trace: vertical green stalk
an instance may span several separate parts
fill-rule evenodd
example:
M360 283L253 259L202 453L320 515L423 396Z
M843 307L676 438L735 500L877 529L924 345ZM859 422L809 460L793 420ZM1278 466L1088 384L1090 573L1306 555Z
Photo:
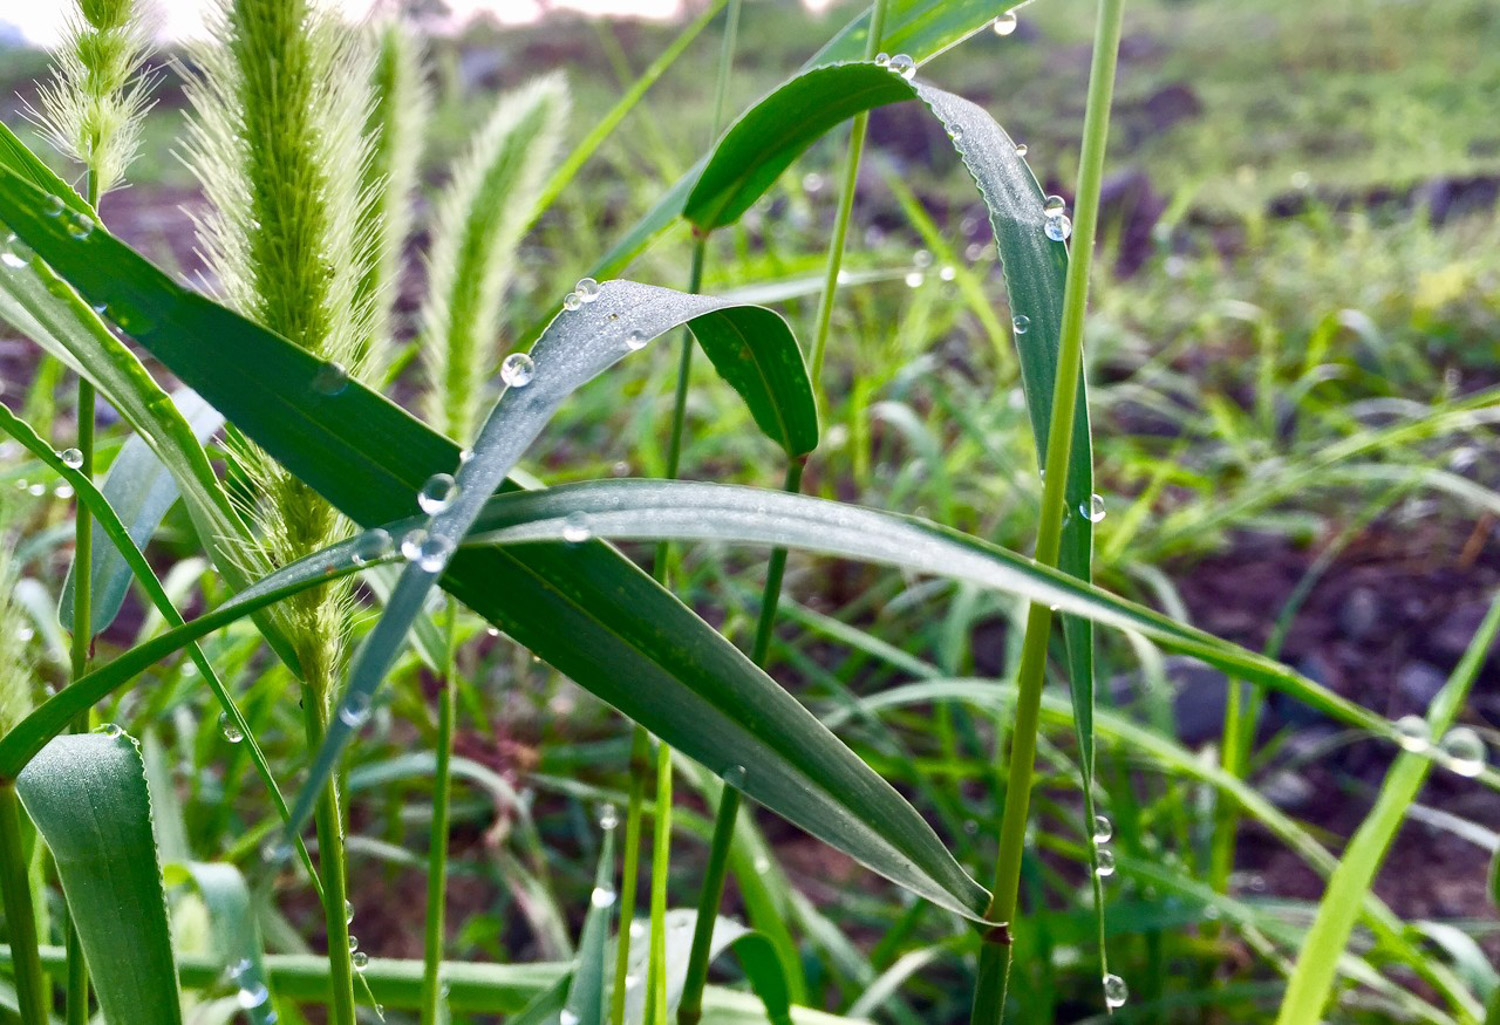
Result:
M650 767L649 735L644 728L636 725L633 735L629 767L630 774L625 839L624 859L620 892L620 917L610 1015L611 1025L623 1025L624 1021L632 921L636 905L645 783Z
M318 860L327 938L330 990L329 1021L338 1025L355 1025L355 1011L351 952L349 947L348 892L342 809L337 785L332 779L319 796L315 814L315 828L318 839ZM302 701L307 712L304 722L309 751L319 750L327 726L327 707L322 699L323 689L304 681Z
M22 1022L28 1025L48 1022L51 1002L40 959L35 915L22 833L22 816L14 784L8 781L0 785L0 887L13 965L13 978Z
M741 798L740 791L726 783L722 790L695 922L695 926L677 1018L678 1025L697 1025L702 1016L702 997L706 985L713 928L722 901ZM787 558L787 549L778 547L770 555L752 652L752 661L764 669L773 632ZM783 488L786 493L798 493L806 461L797 457L787 468Z
M93 517L84 502L76 501L75 508L74 564L74 598L70 645L70 673L73 681L87 673L92 635L91 610ZM88 1017L88 982L87 969L77 935L69 918L66 933L67 967L66 1016L69 1025L86 1025ZM77 381L76 446L83 458L78 471L92 480L94 470L95 408L95 390L91 382L81 375ZM97 211L100 198L100 180L92 165L87 172L85 196L90 206ZM84 711L74 723L74 730L81 733L89 728L88 713Z
M430 835L427 888L427 913L424 943L424 961L421 1000L421 1025L435 1025L439 1021L440 973L444 941L446 874L449 827L450 790L455 711L455 643L457 619L457 605L449 598L446 635L446 656L443 676L440 682L438 731L434 780L433 814Z
M868 123L868 112L862 112L855 117L852 124L846 165L834 227L827 255L824 284L818 308L811 363L811 379L815 394L820 384L831 320L852 212L852 208ZM865 59L872 60L877 56L884 32L889 0L875 0L866 42Z
M667 907L667 884L670 861L670 841L672 814L672 780L671 749L666 743L659 743L658 750L652 873L650 950L646 997L645 1025L667 1025L666 931L665 918Z
M1123 0L1099 0L1074 215L1074 240L1066 279L1059 355L1045 460L1046 473L1035 559L1046 566L1057 564L1066 501L1065 490L1082 366L1082 344L1088 285L1099 218L1099 199L1123 12ZM993 894L987 918L1008 924L1015 916L1035 760L1039 712L1052 622L1051 610L1046 604L1032 604L1028 611L1018 683L1018 692ZM994 930L982 947L972 1020L975 1025L998 1025L1003 1013L1010 954L1008 930Z
M657 760L657 797L651 884L651 933L647 991L646 1018L649 1025L666 1025L665 913L669 880L672 772L670 747L661 742ZM679 475L686 406L695 340L686 327L682 335L665 477L673 480ZM730 0L721 45L713 112L711 142L716 141L722 123L728 88L728 80L737 41L742 0ZM709 234L695 232L687 291L697 293L701 288ZM622 970L628 956L629 936L622 910L622 926L617 943L616 1007L622 1009ZM637 796L645 789L632 780L631 793L632 805L628 812L626 870L639 855L631 844L629 828L633 823L639 836L639 810ZM670 548L665 542L658 545L653 569L656 580L666 582ZM636 742L638 746L645 734L637 725Z

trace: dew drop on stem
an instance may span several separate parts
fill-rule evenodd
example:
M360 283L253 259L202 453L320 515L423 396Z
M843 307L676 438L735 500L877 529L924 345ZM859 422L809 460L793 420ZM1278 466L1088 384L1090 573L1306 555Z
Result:
M363 532L355 541L351 555L351 560L355 566L363 566L380 560L389 556L393 548L393 541L389 532L382 528L377 527Z
M1441 740L1439 749L1443 757L1443 764L1451 771L1458 775L1472 778L1481 774L1487 763L1487 753L1484 741L1476 731L1466 726L1459 726L1448 731Z
M1120 976L1113 974L1106 974L1103 978L1104 999L1108 1008L1115 1009L1124 1006L1128 999L1128 990L1124 981Z
M1407 715L1396 721L1394 725L1398 743L1404 751L1415 753L1427 752L1431 745L1431 734L1427 722L1421 716Z
M243 741L244 735L240 728L228 713L224 712L219 715L219 728L222 735L228 743L237 744Z
M84 461L83 453L77 448L69 448L59 453L60 461L67 467L74 470L82 469Z
M1018 25L1018 18L1015 10L1008 10L997 17L993 23L993 31L998 36L1005 37L1014 33Z
M1116 864L1114 852L1106 848L1101 848L1097 851L1096 872L1099 877L1106 878L1113 875L1116 869Z
M1112 822L1103 814L1095 816L1094 820L1092 837L1096 844L1108 843L1112 838L1113 834Z
M418 505L423 512L429 515L435 515L449 510L460 489L450 473L437 473L428 478L418 495Z

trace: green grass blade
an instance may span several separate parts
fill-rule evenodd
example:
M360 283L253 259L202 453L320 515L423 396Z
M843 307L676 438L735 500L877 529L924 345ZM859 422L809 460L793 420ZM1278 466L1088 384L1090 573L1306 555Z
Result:
M135 741L117 731L59 737L46 746L17 778L17 789L28 812L51 851L103 1016L110 1025L178 1025L182 1022L176 969L143 765Z
M229 864L192 862L185 865L168 866L168 876L178 872L190 880L197 889L208 912L210 935L215 955L220 958L228 980L237 987L236 999L252 1025L274 1025L278 1018L266 968L263 943L248 886L239 870Z
M340 754L363 723L362 715L403 647L408 632L457 547L486 502L565 400L582 386L655 338L687 323L727 380L745 397L761 426L798 455L817 445L816 409L799 349L785 322L772 311L625 281L601 284L589 302L557 316L522 363L526 377L513 379L481 429L470 458L458 464L450 482L456 496L423 528L426 546L421 557L409 562L392 592L384 613L354 662L342 700L343 712L331 723L292 811L293 826L306 821L318 793L335 770ZM249 421L241 417L240 425L249 431Z
M125 442L100 485L103 497L126 525L129 538L136 548L144 549L165 515L181 495L174 476L140 435L134 435ZM95 634L105 630L118 614L134 574L117 546L110 541L101 525L93 525L91 628ZM223 416L188 390L181 389L171 399L200 443L205 443L222 426ZM72 620L74 573L70 565L60 604L60 617L65 623Z
M1434 764L1428 752L1402 751L1392 765L1377 800L1346 847L1338 865L1329 880L1315 918L1300 951L1277 1017L1277 1025L1313 1025L1322 1020L1337 976L1337 960L1329 955L1345 950L1364 901L1393 841ZM1493 601L1462 661L1431 705L1426 722L1434 740L1450 728L1476 679L1500 627L1500 599Z
M595 879L595 884L579 941L577 965L565 1004L575 1025L604 1025L607 1012L605 990L609 929L617 899L613 885L615 829L605 828Z
M360 536L332 546L289 565L245 589L218 608L150 639L70 684L31 713L0 740L0 779L14 779L45 745L69 727L75 718L158 662L204 636L290 596L357 571L371 562L367 538Z

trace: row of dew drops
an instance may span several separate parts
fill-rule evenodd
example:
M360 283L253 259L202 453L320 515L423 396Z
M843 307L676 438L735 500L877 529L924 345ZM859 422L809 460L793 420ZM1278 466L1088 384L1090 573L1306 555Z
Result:
M1105 815L1099 814L1094 817L1092 828L1092 839L1095 850L1095 874L1101 879L1111 877L1117 869L1114 851L1105 845L1113 838L1113 825ZM1124 1005L1128 998L1128 989L1124 980L1117 974L1107 973L1102 977L1103 993L1108 1009L1116 1009Z

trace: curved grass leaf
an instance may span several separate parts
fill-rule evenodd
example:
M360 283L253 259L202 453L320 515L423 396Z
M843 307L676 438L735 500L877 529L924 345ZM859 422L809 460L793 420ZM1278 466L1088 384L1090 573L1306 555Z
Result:
M57 737L47 745L17 778L17 792L51 852L103 1017L111 1025L181 1025L180 999L161 873L151 822L151 808L140 754L133 739L118 731Z
M686 323L724 376L744 396L758 422L793 455L801 455L817 445L816 409L802 356L785 322L773 311L626 281L601 284L591 301L557 316L522 363L524 378L513 378L483 425L470 458L459 463L451 482L456 494L423 528L431 555L409 561L386 604L385 611L356 658L341 702L347 711L332 721L292 810L293 827L308 820L322 788L362 721L359 710L367 708L405 643L406 636L457 547L488 500L561 405L576 390L655 338Z
M605 999L606 963L610 926L615 903L613 886L615 829L606 829L597 866L594 889L579 940L577 961L565 1005L573 1025L605 1025L607 1005Z
M445 589L557 668L671 744L721 773L738 764L752 769L753 794L761 803L914 892L962 915L981 918L989 894L966 874L916 810L737 649L618 552L592 544L465 552L453 560L442 580ZM357 521L371 526L410 514L413 495L432 474L458 465L458 449L385 399L333 373L295 346L200 296L189 294L103 231L75 240L33 211L38 195L13 177L0 174L0 214L94 303L105 303L152 353L289 469ZM6 742L0 740L0 775L7 764Z
M1395 730L1387 720L1268 658L973 537L931 523L822 499L736 485L658 481L599 481L562 485L543 491L500 495L491 501L470 540L512 544L563 539L567 530L585 526L595 537L622 540L707 540L744 542L799 549L885 564L965 581L1014 594L1116 628L1140 633L1169 649L1195 656L1232 674L1284 692L1337 719L1394 740Z
M990 25L999 14L1014 4L991 5L984 0L946 0L942 3L931 3L926 0L893 0L887 15L883 45L890 53L905 53L921 64ZM665 191L655 205L595 264L592 273L599 277L616 275L654 240L677 220L707 160L700 160ZM810 60L805 67L864 57L868 9L854 19Z
M125 442L99 486L104 497L126 525L129 538L135 547L143 550L180 493L174 475L138 433ZM118 546L107 538L102 524L93 524L91 628L96 635L106 629L120 612L133 574ZM171 399L201 445L207 442L223 424L223 416L189 390L180 388ZM59 616L63 622L72 622L74 591L74 567L70 564L64 584Z
M727 950L733 950L763 1007L765 1018L773 1025L790 1025L791 1012L785 978L773 946L765 937L728 918L718 917L714 922L709 957L710 963ZM668 1020L674 1021L685 983L697 910L691 909L668 910L665 914L667 998ZM630 988L626 995L625 1020L629 1025L643 1025L645 1021L645 985ZM646 960L649 954L644 945L634 945L630 957L630 975L638 979L646 977ZM712 1015L705 1013L705 1023Z
M11 436L72 486L78 499L92 514L96 531L111 550L116 553L127 573L135 578L157 611L171 627L182 627L185 622L129 532L105 496L88 476L69 466L26 424L0 402L0 430ZM284 822L289 818L288 809L274 776L253 732L215 668L195 642L185 642L190 657L224 712L245 739L249 757ZM301 857L316 885L317 875L302 841L299 837L295 843Z
M278 1018L265 964L263 944L249 889L241 872L230 864L193 862L183 865L170 865L167 869L168 878L178 873L196 887L208 912L213 951L220 960L227 978L237 989L236 1000L252 1025L274 1025Z
M297 593L357 571L367 564L367 550L362 548L362 536L329 547L286 566L239 593L214 610L132 648L100 668L79 678L37 708L0 739L0 779L14 779L52 739L64 732L79 715L153 665L204 636Z

